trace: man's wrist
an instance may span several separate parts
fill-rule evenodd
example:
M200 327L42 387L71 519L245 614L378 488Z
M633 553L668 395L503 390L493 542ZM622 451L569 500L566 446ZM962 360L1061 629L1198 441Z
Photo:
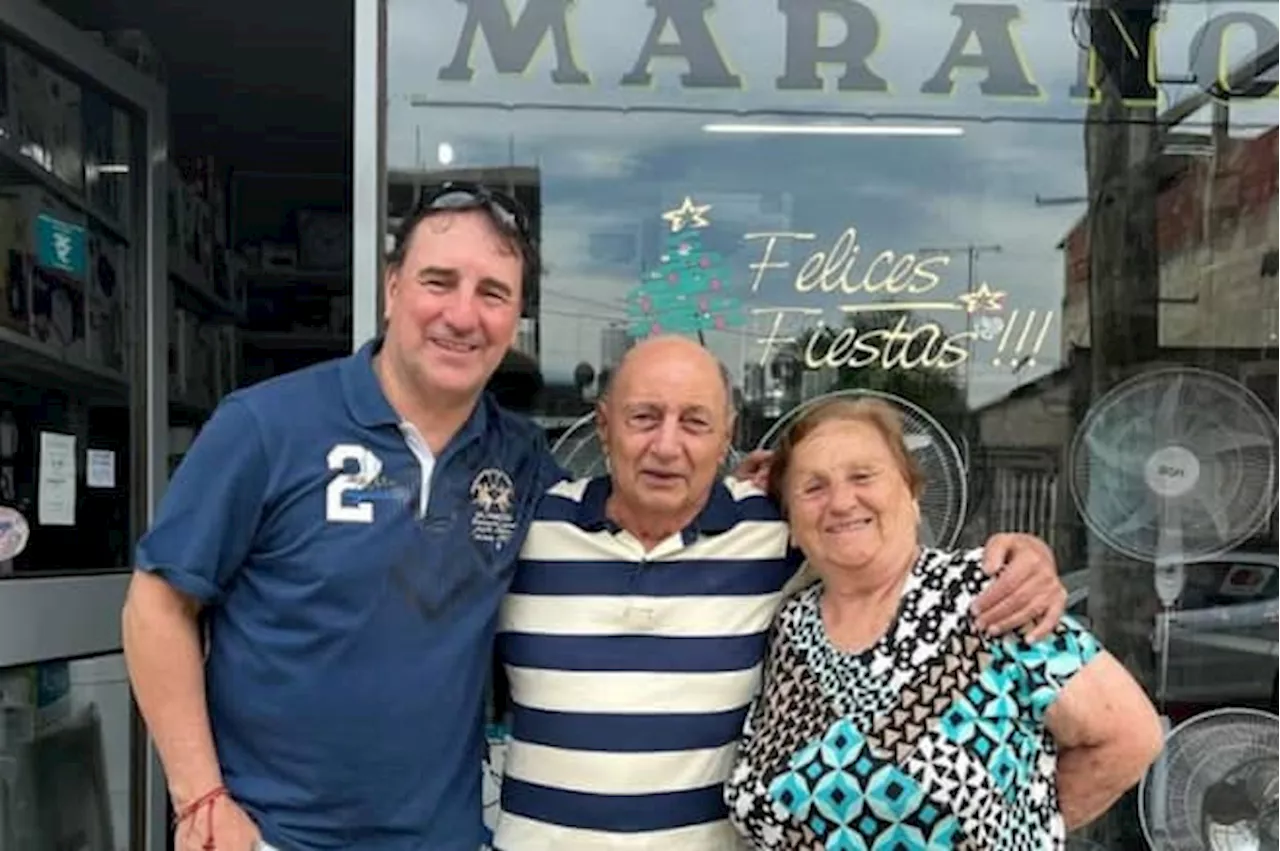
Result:
M170 797L176 809L182 809L198 799L223 785L223 781L219 771L208 773L194 774L189 777L184 777L179 781L174 781L169 784Z

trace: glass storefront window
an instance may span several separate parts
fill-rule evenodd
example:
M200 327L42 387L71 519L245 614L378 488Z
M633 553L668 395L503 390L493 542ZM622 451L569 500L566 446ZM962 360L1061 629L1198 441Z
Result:
M140 299L145 237L141 203L142 123L136 110L105 94L101 86L75 76L50 54L0 36L0 576L126 568L129 564L136 447L137 379L142 363L138 335L131 326ZM25 535L26 542L19 552L14 544Z
M95 658L55 661L0 670L0 849L46 849L83 848L124 850L129 847L131 702L123 655L117 654Z
M1223 706L1276 710L1277 224L1276 9L1252 3L1010 3L968 4L783 2L767 9L743 2L529 2L388 0L386 184L390 228L423 189L449 179L479 179L508 189L531 208L547 271L528 301L519 350L542 374L535 411L577 473L602 471L582 420L633 340L669 330L698 337L730 367L740 408L737 450L757 447L799 405L837 389L890 394L918 413L933 502L925 507L930 535L949 546L979 545L991 531L1030 531L1052 544L1078 614L1146 687L1170 725ZM1144 848L1133 794L1089 834L1106 848Z

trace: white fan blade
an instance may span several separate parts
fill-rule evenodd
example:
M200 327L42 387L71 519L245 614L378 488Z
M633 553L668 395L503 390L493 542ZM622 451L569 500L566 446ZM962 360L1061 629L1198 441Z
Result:
M1225 503L1218 494L1209 493L1209 489L1197 489L1193 492L1194 498L1210 519L1220 538L1225 541L1230 534L1232 525Z
M1107 429L1089 430L1085 437L1085 443L1089 453L1116 472L1141 475L1142 466L1140 461L1131 457L1126 453L1103 441L1099 436L1099 432L1105 432Z
M1177 372L1169 381L1162 396L1159 408L1154 417L1155 424L1159 434L1163 435L1166 428L1178 423L1178 415L1182 407L1181 395L1184 382L1182 372Z
M1136 509L1122 522L1111 528L1111 535L1115 538L1122 538L1128 534L1151 526L1157 519L1157 511L1153 498Z
M1217 455L1249 449L1267 449L1273 445L1273 441L1263 434L1252 433L1226 427L1221 427L1213 430L1211 437L1203 442L1196 441L1191 447L1198 453Z

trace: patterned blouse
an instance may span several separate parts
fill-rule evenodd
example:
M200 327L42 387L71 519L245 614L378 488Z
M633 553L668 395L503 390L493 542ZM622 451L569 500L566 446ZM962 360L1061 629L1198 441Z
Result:
M1095 639L1067 617L1050 637L1031 645L1016 637L991 639L978 632L969 613L971 602L989 581L981 566L982 550L956 554L924 549L907 580L895 620L876 644L862 652L844 653L828 642L819 609L821 583L791 598L777 615L762 691L748 717L738 763L725 791L732 821L756 848L792 851L944 851L1038 851L1063 848L1065 832L1056 797L1056 748L1043 716L1067 681L1100 651Z

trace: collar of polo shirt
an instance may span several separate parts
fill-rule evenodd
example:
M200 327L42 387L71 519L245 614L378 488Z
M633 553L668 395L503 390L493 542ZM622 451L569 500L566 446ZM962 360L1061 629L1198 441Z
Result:
M373 365L373 358L381 347L383 341L380 337L366 343L351 357L342 362L340 372L344 397L351 414L361 426L370 427L389 425L400 426L402 421L385 396ZM454 439L465 438L474 434L483 434L487 424L489 397L486 392L481 397L463 428Z
M687 545L701 535L717 535L730 530L740 519L734 497L723 481L716 481L707 502L697 516L681 533ZM590 480L578 506L578 526L589 531L600 531L619 532L623 529L606 515L606 505L613 486L608 475Z

